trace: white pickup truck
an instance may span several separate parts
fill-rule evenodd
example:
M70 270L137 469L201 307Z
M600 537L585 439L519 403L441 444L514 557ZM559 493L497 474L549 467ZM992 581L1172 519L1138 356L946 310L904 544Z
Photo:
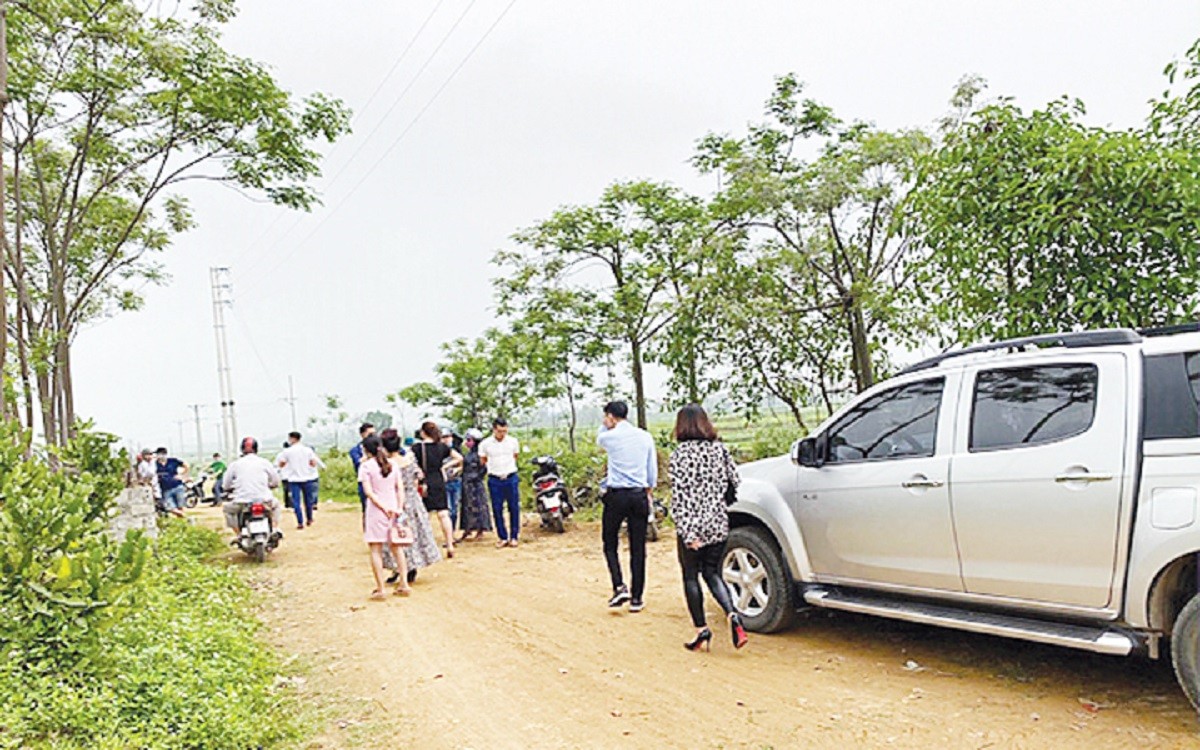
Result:
M1119 655L1143 651L1158 659L1167 646L1178 680L1194 706L1200 706L1200 603L1197 562L1200 549L1200 326L1146 331L1108 330L1034 337L974 347L929 359L861 394L793 448L791 455L745 465L738 502L730 508L732 528L723 571L749 628L768 633L787 627L798 609L819 606Z

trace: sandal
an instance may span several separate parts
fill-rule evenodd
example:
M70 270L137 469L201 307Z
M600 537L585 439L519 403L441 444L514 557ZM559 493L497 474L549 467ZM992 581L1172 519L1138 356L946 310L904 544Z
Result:
M508 546L515 548L519 546L519 542L518 540L514 538L508 542Z
M393 596L398 596L405 597L410 596L412 592L412 588L409 586L402 587L396 587L393 592Z
M503 548L508 546L509 544L508 540L498 540L495 545L498 548Z
M370 595L369 599L375 601L380 601L385 600L386 597L382 591L376 588Z

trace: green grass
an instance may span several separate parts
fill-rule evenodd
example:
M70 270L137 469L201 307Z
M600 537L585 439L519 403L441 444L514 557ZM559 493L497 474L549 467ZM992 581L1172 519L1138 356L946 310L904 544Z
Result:
M236 750L280 746L298 740L302 734L297 714L303 707L278 678L289 674L260 636L263 626L254 616L252 592L234 568L209 559L225 547L217 532L179 522L168 522L134 594L134 604L100 637L98 650L67 673L45 672L11 654L0 666L0 748L43 750L154 748L158 750Z

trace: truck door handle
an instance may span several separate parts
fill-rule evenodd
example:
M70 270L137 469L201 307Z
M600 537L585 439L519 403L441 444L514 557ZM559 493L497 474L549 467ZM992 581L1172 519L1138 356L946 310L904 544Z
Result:
M945 482L929 479L921 475L917 475L910 479L903 482L901 486L906 489L931 488L939 488L943 486Z
M1096 474L1085 472L1062 473L1056 477L1055 481L1059 483L1088 483L1112 481L1115 477L1111 474Z

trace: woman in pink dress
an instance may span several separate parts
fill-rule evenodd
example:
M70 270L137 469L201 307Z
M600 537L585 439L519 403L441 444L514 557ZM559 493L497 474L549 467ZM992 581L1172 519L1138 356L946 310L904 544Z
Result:
M398 543L397 531L402 521L401 500L403 489L400 483L401 473L396 465L390 460L378 437L371 436L362 441L364 457L359 469L358 479L367 498L364 520L364 540L370 548L372 570L376 581L376 588L371 594L372 599L379 600L384 598L385 577L383 561L383 548L385 544L389 546L400 571L406 568L403 548ZM402 576L394 591L395 595L406 596L411 593L411 588Z

